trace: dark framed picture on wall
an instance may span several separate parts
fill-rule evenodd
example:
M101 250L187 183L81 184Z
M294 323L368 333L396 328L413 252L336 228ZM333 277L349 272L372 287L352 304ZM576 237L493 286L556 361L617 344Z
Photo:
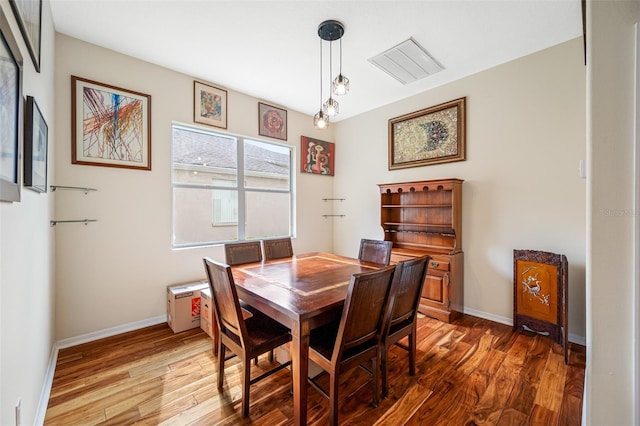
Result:
M335 152L335 144L331 142L322 141L305 136L301 136L301 172L306 173L334 176Z
M78 77L72 75L72 163L77 164L147 170L151 170L151 96L146 94Z
M227 91L223 89L200 82L194 80L194 122L227 129Z
M22 57L17 43L12 33L7 19L0 7L0 138L0 201L20 201L20 191L21 185L20 174L21 170L22 122L23 107L22 84Z
M259 102L258 104L259 114L259 135L283 140L287 140L287 110L263 103Z
M466 98L460 98L398 117L389 120L389 170L466 160Z
M25 187L41 193L47 192L47 179L48 127L34 98L28 95L26 100L25 129L24 164L24 181Z
M41 34L42 12L42 0L9 0L12 9L15 16L33 62L36 71L40 73L41 45Z

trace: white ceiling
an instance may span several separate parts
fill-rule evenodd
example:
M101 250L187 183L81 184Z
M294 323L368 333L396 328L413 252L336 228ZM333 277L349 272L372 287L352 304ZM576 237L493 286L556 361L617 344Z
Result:
M343 72L351 81L351 92L339 98L341 112L338 119L344 119L582 35L581 0L505 0L323 1L291 0L287 1L149 0L50 0L55 28L58 32L190 75L197 79L253 96L267 102L311 115L320 109L319 44L317 28L323 20L336 19L344 23L343 50ZM368 59L409 38L413 38L445 67L444 71L404 86L370 63ZM334 59L338 47L334 42Z

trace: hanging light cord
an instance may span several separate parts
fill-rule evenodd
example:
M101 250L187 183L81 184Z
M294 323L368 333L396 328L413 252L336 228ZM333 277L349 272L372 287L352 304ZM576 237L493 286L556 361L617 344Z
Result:
M339 71L339 75L342 75L342 38L340 38L340 58Z
M333 98L332 97L331 83L332 81L332 47L333 41L330 41L330 58L329 83L329 95L330 93L329 99Z
M323 57L322 48L322 39L320 39L320 111L322 111L322 101L323 103L322 94L322 70L322 61Z

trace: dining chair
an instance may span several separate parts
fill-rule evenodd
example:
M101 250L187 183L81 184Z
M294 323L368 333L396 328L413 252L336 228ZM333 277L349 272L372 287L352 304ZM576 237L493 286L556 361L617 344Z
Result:
M359 251L358 258L361 261L379 264L387 266L390 262L391 255L393 244L391 241L386 241L365 239L361 239L360 247Z
M244 242L228 243L224 245L225 251L225 260L227 265L237 265L247 263L260 262L263 258L260 240L248 241Z
M281 238L279 239L275 239L263 240L264 256L265 260L284 258L293 256L293 252L291 238Z
M243 315L230 266L216 262L206 256L203 260L212 294L218 322L219 337L218 342L218 371L217 388L222 390L224 379L225 353L227 348L242 360L242 417L249 417L249 391L251 385L290 365L290 361L286 362L268 370L257 377L251 379L251 359L285 344L291 340L290 330L276 321L261 313L254 313L246 319Z
M263 257L261 243L258 239L255 241L251 241L232 243L228 243L224 245L225 251L225 263L231 266L262 261ZM257 310L245 302L241 300L240 301L241 308L253 314L257 313ZM269 351L269 361L273 363L274 355L273 351ZM253 364L258 365L258 360L256 357Z
M385 317L382 336L381 347L382 395L388 397L388 352L390 348L394 344L408 351L409 357L409 376L415 376L416 343L417 332L417 322L419 303L430 256L422 257L400 262L396 266L390 290L390 301ZM408 337L408 346L398 342L404 337Z
M373 393L373 404L377 407L379 390L378 385L378 374L380 370L380 342L384 316L387 309L390 286L395 266L391 266L382 269L353 275L350 281L340 320L310 331L310 339L309 358L329 374L329 390L328 394L312 377L308 381L330 401L329 421L331 425L338 425L338 401L339 377L344 372L371 360L371 371L363 367L372 377Z

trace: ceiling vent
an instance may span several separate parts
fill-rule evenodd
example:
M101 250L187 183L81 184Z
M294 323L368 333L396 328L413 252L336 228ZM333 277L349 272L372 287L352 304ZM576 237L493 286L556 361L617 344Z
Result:
M444 69L435 59L412 38L409 39L368 60L370 62L381 69L400 82L405 85L438 72Z

